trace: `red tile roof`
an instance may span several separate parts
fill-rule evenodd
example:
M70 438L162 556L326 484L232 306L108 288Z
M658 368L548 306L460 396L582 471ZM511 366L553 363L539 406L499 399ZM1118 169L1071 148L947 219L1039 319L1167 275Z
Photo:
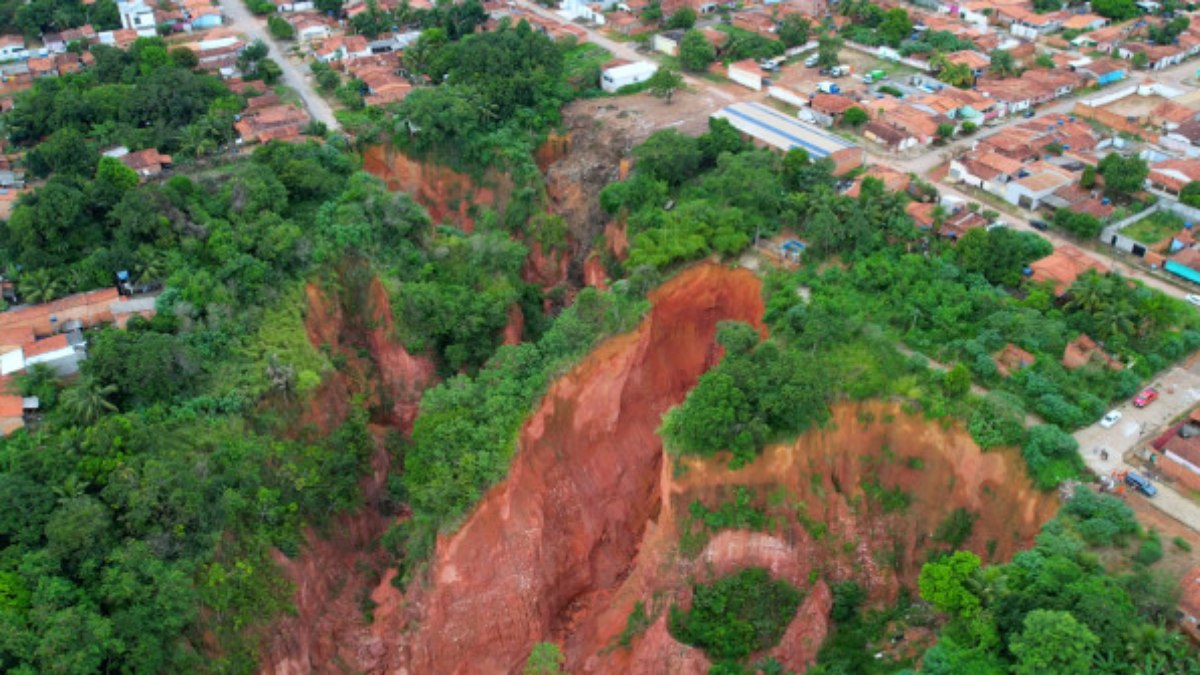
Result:
M48 353L69 347L70 346L66 334L59 334L46 339L37 341L24 347L24 353L26 358Z

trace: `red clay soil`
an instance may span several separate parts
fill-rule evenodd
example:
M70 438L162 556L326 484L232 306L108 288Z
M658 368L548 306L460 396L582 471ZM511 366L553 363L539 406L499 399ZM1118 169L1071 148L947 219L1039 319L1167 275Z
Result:
M307 337L316 348L327 347L342 357L346 365L326 378L307 405L298 427L313 427L325 435L345 421L356 393L365 395L364 405L376 407L383 399L392 403L370 428L377 444L371 458L371 472L360 481L366 507L335 519L326 537L307 530L303 554L291 560L277 550L274 556L285 577L295 586L295 614L281 619L272 629L263 653L262 673L304 673L329 670L335 662L358 662L378 646L362 620L362 596L380 580L374 570L383 569L390 557L376 544L392 520L377 507L385 495L391 460L383 441L391 428L409 433L422 390L434 382L434 364L426 358L413 356L391 339L392 323L388 296L376 278L365 289L368 321L349 320L341 304L311 285L306 289L309 306L306 316ZM358 347L366 347L371 359L359 357Z
M912 586L937 526L958 506L980 516L965 547L1000 561L1027 544L1056 507L1054 499L1033 489L1013 451L981 453L961 426L944 426L901 413L898 405L878 402L837 405L830 426L768 449L751 465L731 472L724 459L687 460L681 472L668 460L656 431L663 413L681 400L720 355L713 338L719 320L738 319L759 325L763 309L759 280L748 272L705 263L683 273L652 294L653 309L636 331L607 340L553 385L519 433L517 454L507 480L492 489L457 531L440 539L426 574L402 593L391 584L392 570L373 588L374 622L365 626L356 614L363 589L352 570L356 556L320 548L298 568L300 616L288 620L263 670L282 673L341 670L377 673L518 673L535 642L552 641L564 648L568 673L704 673L709 665L703 653L674 641L664 625L667 606L690 604L691 584L751 566L761 566L805 591L805 599L779 646L770 652L789 670L801 672L812 663L829 629L830 583L854 578L878 604L894 600L902 583ZM693 558L680 554L678 517L696 498L712 506L726 498L736 486L751 486L764 507L766 493L784 495L771 513L784 515L772 532L723 531ZM650 627L624 648L616 644L634 604L640 601L654 613ZM871 481L911 496L909 507L889 514L863 491ZM827 525L826 535L814 539L795 514ZM347 550L354 551L355 534L348 528Z
M534 241L529 246L529 252L521 272L521 278L528 283L535 284L546 290L554 287L564 282L567 278L570 255L569 246L546 253L540 242Z
M646 528L660 508L661 442L656 432L663 411L680 402L718 355L713 338L717 322L728 318L758 323L763 310L759 281L750 273L704 264L683 273L652 294L653 310L636 331L607 340L569 373L557 381L519 433L519 449L508 478L489 493L457 533L439 541L430 572L430 585L415 581L402 604L391 586L378 587L375 630L391 653L383 660L355 665L365 670L419 673L503 673L518 670L535 642L571 633L574 627L608 605L607 598L628 572Z
M752 566L763 567L806 592L803 604L778 647L771 652L787 670L801 672L812 664L829 628L827 619L832 600L826 583L853 579L866 589L875 603L894 603L901 585L913 587L937 526L959 506L980 516L964 546L987 560L989 542L995 540L993 560L1006 560L1026 546L1058 506L1054 497L1036 490L1026 476L1016 451L981 452L961 426L948 428L902 413L896 404L872 402L835 405L831 427L805 434L792 443L769 447L757 461L735 472L728 469L726 458L701 461L686 459L681 477L668 464L662 473L661 513L645 538L634 566L603 609L578 626L565 642L568 663L585 672L642 672L652 651L640 646L640 640L660 641L652 629L626 649L604 649L615 644L636 601L663 614L671 602L688 606L692 580L704 581ZM758 506L766 507L765 494L785 494L781 513L800 513L827 526L829 531L817 540L796 520L788 517L772 532L720 531L693 560L678 553L679 525L676 519L697 498L712 507L729 496L734 486L748 486L760 495ZM864 494L862 484L871 482L906 492L913 500L905 510L890 514Z
M373 146L363 150L363 169L385 181L389 189L408 193L427 210L435 223L449 222L467 232L473 231L474 220L468 209L473 205L492 207L502 212L505 189L498 190L478 185L468 176L454 171L446 166L414 160L390 146ZM506 183L506 179L489 175L489 182Z
M608 283L607 274L600 258L594 252L585 260L583 268L584 282L586 286L598 288L604 290L608 288Z

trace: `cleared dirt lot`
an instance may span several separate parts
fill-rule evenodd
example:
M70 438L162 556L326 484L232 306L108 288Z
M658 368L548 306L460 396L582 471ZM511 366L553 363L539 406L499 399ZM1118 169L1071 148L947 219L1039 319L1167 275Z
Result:
M1161 103L1168 100L1158 96L1150 96L1146 97L1133 95L1125 97L1107 105L1102 108L1117 115L1143 117Z
M564 111L564 120L583 116L590 117L599 125L611 127L621 132L615 135L635 145L654 131L665 128L674 128L691 135L697 135L707 130L709 116L730 103L708 91L678 91L669 103L648 93L642 93L625 96L584 100L572 103Z

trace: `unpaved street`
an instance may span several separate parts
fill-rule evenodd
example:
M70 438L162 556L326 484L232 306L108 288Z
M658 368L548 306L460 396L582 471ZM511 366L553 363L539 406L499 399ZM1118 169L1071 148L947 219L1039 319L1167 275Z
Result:
M250 41L261 40L269 47L269 56L281 67L283 74L283 83L297 92L312 118L325 124L331 130L341 128L331 107L313 88L308 74L291 62L265 29L263 24L249 11L241 0L219 0L222 11L230 21L230 27L239 32L245 34Z

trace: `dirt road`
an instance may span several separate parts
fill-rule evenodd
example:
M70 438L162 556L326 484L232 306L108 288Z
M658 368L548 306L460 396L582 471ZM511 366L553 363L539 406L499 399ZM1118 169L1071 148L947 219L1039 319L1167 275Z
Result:
M306 72L289 60L283 51L257 18L253 16L241 0L219 0L222 11L229 18L231 28L246 35L250 41L261 40L269 47L269 57L279 64L283 73L283 83L295 91L301 99L312 118L323 123L331 130L341 128L329 104L314 90Z

